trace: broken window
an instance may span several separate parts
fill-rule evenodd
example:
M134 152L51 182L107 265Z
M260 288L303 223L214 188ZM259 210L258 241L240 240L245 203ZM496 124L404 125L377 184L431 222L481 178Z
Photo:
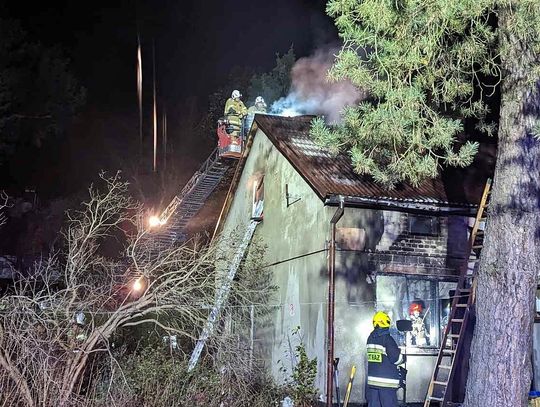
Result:
M377 277L376 300L376 309L388 312L394 322L400 319L406 319L412 321L412 331L404 335L396 333L399 344L420 348L438 348L448 321L451 303L451 295L456 286L456 282L448 282L418 277L404 276L387 276L381 275Z
M253 189L252 218L262 220L263 216L264 200L264 176L254 182Z
M439 234L439 219L436 217L421 215L415 215L409 214L407 218L408 220L408 232L415 235L438 236Z

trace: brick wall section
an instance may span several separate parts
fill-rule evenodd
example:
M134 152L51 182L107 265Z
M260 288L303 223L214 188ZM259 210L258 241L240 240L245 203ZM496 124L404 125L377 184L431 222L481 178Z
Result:
M456 276L456 269L451 267L446 267L446 258L442 256L415 255L411 254L404 255L402 254L394 254L389 252L385 253L376 252L369 254L370 269L378 273L416 274L423 275L452 276Z
M401 217L400 228L401 232L397 238L392 244L387 252L398 254L408 255L412 254L421 255L425 255L446 256L448 232L447 223L447 217L438 217L439 225L439 235L437 236L415 235L408 232L408 219L409 215L405 213L400 213Z
M457 223L459 229L463 228L464 235L455 236L456 219L453 220L453 234L450 244L454 244L453 249L448 250L449 238L449 217L438 217L439 229L437 236L422 235L408 233L408 221L409 213L385 212L385 230L375 252L370 253L369 257L372 270L376 272L391 273L419 274L424 275L453 276L457 274L457 267L462 261L455 257L461 257L463 244L462 240L466 239L466 224L462 221ZM453 252L449 257L449 251Z

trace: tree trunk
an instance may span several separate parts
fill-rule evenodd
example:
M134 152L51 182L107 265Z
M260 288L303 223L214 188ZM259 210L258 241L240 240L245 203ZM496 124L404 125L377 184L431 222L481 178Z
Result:
M498 153L492 195L488 213L486 236L477 279L476 309L477 317L471 352L470 368L464 407L503 407L526 406L532 377L531 368L532 333L535 311L535 293L540 262L540 141L532 136L531 129L539 116L539 99L534 82L529 82L527 77L538 58L531 49L527 49L527 41L517 36L509 20L509 10L499 10L499 34L503 75L499 129Z

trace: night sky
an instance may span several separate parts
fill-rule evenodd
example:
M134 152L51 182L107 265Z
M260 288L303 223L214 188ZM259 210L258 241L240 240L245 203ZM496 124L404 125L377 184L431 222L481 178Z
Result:
M30 7L24 2L12 2L0 8L2 16L19 19L31 38L47 45L61 45L71 59L73 72L88 90L87 102L60 144L52 142L39 150L30 165L21 158L11 163L12 171L16 167L18 176L3 181L16 184L33 182L46 195L69 193L81 188L96 175L100 168L114 169L114 161L126 140L137 136L137 117L135 63L137 30L142 35L146 117L150 112L152 42L155 42L159 101L161 106L166 105L170 120L169 137L178 143L178 157L186 157L182 164L188 177L213 148L211 138L199 144L191 140L176 118L187 114L186 109L197 110L189 114L205 113L209 94L224 84L231 69L240 66L267 72L274 66L276 53L284 54L293 45L297 57L307 56L319 47L336 42L337 36L332 22L324 13L325 1L281 0L265 1L255 0L191 1L161 1L76 2L70 1L38 2ZM150 149L151 120L145 120L145 142Z

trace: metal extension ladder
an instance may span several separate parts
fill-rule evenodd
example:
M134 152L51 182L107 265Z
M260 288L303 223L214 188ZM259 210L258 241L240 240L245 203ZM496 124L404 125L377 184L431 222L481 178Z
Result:
M229 266L227 275L224 278L224 280L217 292L214 305L209 315L206 323L193 351L188 366L188 371L194 370L206 342L213 332L217 320L221 310L227 300L234 278L242 260L243 259L251 241L256 228L261 219L262 211L261 206L254 215L247 228L241 242L236 251L232 261Z
M436 405L447 407L451 405L451 394L447 391L453 380L457 368L456 361L462 360L469 355L465 355L462 348L472 306L475 300L475 277L477 266L480 260L480 253L483 246L484 228L489 197L491 193L491 181L489 178L485 186L474 224L470 232L468 249L466 253L466 259L460 270L460 274L455 294L453 299L449 318L440 347L436 363L423 407L429 407Z
M229 168L231 163L225 160L220 159L217 147L186 184L180 192L171 201L159 217L161 225L158 231L152 231L150 235L156 247L168 247L178 242L184 241L187 238L184 232L188 223L204 205L207 199L217 186Z

